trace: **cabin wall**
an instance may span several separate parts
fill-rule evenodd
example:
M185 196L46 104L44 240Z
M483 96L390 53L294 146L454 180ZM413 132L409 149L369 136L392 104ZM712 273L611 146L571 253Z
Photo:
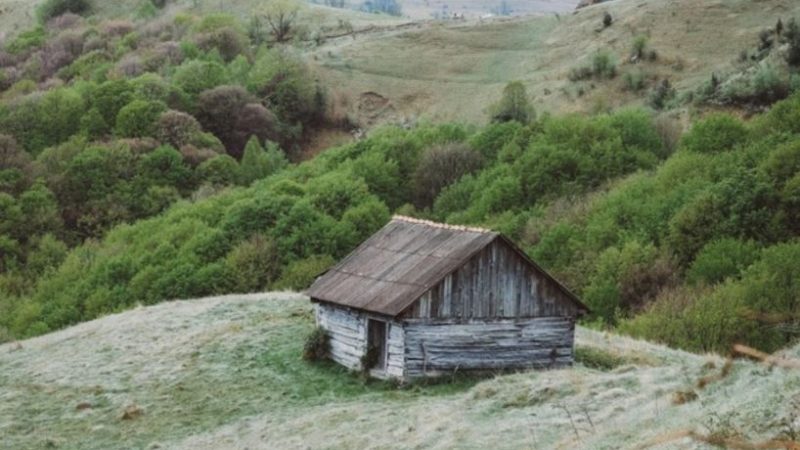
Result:
M373 369L370 374L379 378L402 378L404 374L405 346L404 342L405 336L402 324L385 317L323 303L317 303L316 308L316 314L317 324L325 329L330 339L330 345L331 359L340 364L352 370L361 370L361 357L366 353L367 345L367 325L369 319L381 320L387 323L386 338L386 370Z
M574 317L542 317L519 320L497 319L492 321L474 320L463 322L454 320L410 321L405 322L405 378L442 375L456 371L545 368L569 366L573 361Z
M497 239L473 257L462 266L428 291L404 313L403 318L414 319L421 318L466 320L476 318L490 319L565 316L574 316L578 314L576 305L555 283L531 267L521 256L502 240Z

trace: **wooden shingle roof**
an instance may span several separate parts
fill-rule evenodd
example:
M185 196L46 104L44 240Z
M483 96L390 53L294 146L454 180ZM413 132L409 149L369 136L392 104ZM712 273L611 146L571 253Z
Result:
M585 308L574 295L535 264L513 244L498 233L485 229L442 224L396 215L388 224L365 241L359 247L337 264L319 277L306 292L313 299L390 316L397 316L414 303L419 297L449 274L456 270L478 252L498 238L505 240L537 270L545 274L581 306Z

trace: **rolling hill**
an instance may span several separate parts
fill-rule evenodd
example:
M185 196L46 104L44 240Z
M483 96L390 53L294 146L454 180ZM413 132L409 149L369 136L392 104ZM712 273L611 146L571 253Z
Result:
M338 88L350 115L362 126L385 122L407 123L419 120L483 123L487 120L487 106L498 100L504 85L513 80L523 80L540 113L599 112L624 106L646 104L647 94L626 89L626 73L643 74L646 91L666 79L682 94L694 90L710 79L712 72L719 74L741 70L740 53L757 47L759 32L774 25L778 19L800 15L800 3L783 0L754 1L736 0L654 2L639 0L617 0L584 8L569 14L445 22L417 23L414 28L404 27L377 31L354 39L348 37L332 40L312 51L312 59L319 65L322 77ZM602 50L610 53L617 64L618 76L610 80L569 81L570 70L591 64L593 56ZM658 56L655 60L633 64L628 59L637 36L646 36L648 48ZM606 11L615 19L610 27L604 29L601 22ZM690 107L673 112L685 116L694 114Z
M456 377L449 383L400 388L383 382L367 382L330 364L313 365L300 360L303 339L313 326L311 306L304 296L287 292L219 297L166 303L109 316L37 338L0 346L0 448L118 449L321 448L493 448L692 449L715 448L713 444L745 448L752 443L776 440L757 448L788 448L800 425L797 420L800 391L800 371L738 360L728 368L722 358L710 355L701 356L586 329L578 329L578 365L570 369L509 374L481 380ZM796 347L783 356L799 356Z

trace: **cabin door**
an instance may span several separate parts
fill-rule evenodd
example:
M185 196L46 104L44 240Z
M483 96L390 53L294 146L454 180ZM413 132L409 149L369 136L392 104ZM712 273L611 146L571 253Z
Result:
M387 334L387 325L384 321L368 319L368 335L367 358L368 364L370 364L369 369L376 369L385 370L386 366L386 350L387 344L386 340Z

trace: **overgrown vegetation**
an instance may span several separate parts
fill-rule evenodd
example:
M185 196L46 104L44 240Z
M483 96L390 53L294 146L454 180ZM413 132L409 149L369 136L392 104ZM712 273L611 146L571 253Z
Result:
M330 346L329 337L325 329L321 327L316 327L308 336L304 345L303 352L303 359L309 361L321 361L328 357L330 350Z

